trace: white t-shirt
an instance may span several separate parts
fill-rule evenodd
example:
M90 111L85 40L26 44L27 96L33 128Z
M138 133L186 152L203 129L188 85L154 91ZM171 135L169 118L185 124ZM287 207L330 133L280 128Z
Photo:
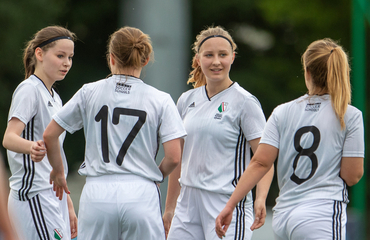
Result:
M190 90L182 94L179 99L177 105L188 135L186 138L183 153L180 183L184 185L205 190L223 194L231 194L234 190L237 183L250 161L251 153L250 146L248 141L261 137L264 126L266 121L260 105L257 99L247 91L238 85L238 83L234 83L228 88L209 99L207 95L205 86ZM252 197L250 192L247 199L251 205Z
M53 118L62 127L71 133L83 128L86 142L85 151L85 160L79 170L80 175L97 176L108 174L122 174L129 173L138 175L154 181L162 181L163 177L155 161L160 141L163 143L186 135L182 122L171 96L146 84L141 79L121 75L113 75L112 77L84 85Z
M17 118L26 125L21 137L28 140L35 141L42 140L44 130L51 120L53 115L62 107L62 102L58 94L54 91L52 96L42 81L33 74L27 79L22 81L14 91L8 117L8 122L13 118ZM14 152L7 149L7 155L11 173L12 174L9 180L12 191L12 196L17 199L23 201L27 200L36 195L39 191L51 188L52 186L49 182L50 173L52 168L46 155L42 161L36 163L31 160L30 155ZM68 172L67 163L62 146L64 140L65 132L59 138L63 162L66 176Z
M316 199L330 199L339 201L348 202L348 193L345 182L339 176L342 157L364 157L364 134L362 112L349 104L344 119L346 127L342 130L338 119L332 107L329 95L315 96L304 95L296 100L283 104L275 108L266 125L264 133L260 142L271 145L279 149L279 153L277 165L277 175L280 192L276 202L275 210L279 210L293 206L301 202Z

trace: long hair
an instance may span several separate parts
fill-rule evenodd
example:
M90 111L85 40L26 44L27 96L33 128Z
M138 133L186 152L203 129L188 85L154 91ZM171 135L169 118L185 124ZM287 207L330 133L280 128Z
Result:
M328 38L315 41L309 45L302 57L302 63L305 71L309 71L312 78L314 90L323 90L329 93L334 111L340 122L342 130L345 128L344 117L348 106L351 102L350 68L347 55L343 49L339 44Z

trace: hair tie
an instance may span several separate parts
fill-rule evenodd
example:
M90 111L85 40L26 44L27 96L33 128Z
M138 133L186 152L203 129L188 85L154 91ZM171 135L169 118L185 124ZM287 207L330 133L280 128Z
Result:
M55 37L47 40L43 42L38 45L37 45L35 49L38 47L40 47L40 48L48 44L57 40L63 39L67 39L72 40L72 38L68 36L57 36L59 37Z
M330 51L330 55L334 50L335 48L334 48Z
M230 40L226 37L222 35L212 35L210 36L209 36L203 39L199 45L198 50L197 52L199 53L200 48L205 41L211 38L218 37L220 37L226 39L230 44L233 51L233 46Z

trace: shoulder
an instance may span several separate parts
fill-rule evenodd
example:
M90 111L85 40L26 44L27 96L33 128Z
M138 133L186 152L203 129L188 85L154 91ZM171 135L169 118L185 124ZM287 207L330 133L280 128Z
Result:
M248 105L250 104L255 105L255 104L259 106L261 109L261 105L257 97L252 94L248 91L242 87L236 82L231 86L231 88L229 94L229 95L237 101L240 101L240 104Z
M27 79L23 80L17 87L14 92L13 96L17 95L18 93L22 93L22 95L25 91L26 95L26 96L30 96L34 95L38 93L38 91L37 89L40 84L44 84L39 80L35 78L37 77L32 76Z

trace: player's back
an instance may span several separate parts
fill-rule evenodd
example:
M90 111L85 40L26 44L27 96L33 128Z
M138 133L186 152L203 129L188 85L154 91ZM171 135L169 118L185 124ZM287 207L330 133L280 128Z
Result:
M163 143L174 138L179 132L178 124L182 124L175 105L170 95L145 84L141 79L120 75L114 75L106 79L84 85L66 105L66 108L79 109L80 117L76 117L75 122L81 121L81 123L72 123L72 120L68 120L67 115L72 113L59 113L63 121L68 121L64 128L70 132L83 127L86 141L85 160L79 171L81 175L95 176L118 173L132 173L158 181L162 181L162 175L157 166L155 159L159 144L159 138Z
M347 148L354 144L347 140L352 132L356 132L359 127L357 122L362 120L360 111L349 105L345 117L346 129L341 129L340 123L332 107L329 95L319 96L310 96L306 95L296 100L278 107L271 116L277 127L279 134L279 155L277 167L277 172L280 191L276 208L282 208L291 206L302 201L308 201L314 199L330 199L347 202L348 200L346 185L339 175L341 158L347 154L354 154Z

